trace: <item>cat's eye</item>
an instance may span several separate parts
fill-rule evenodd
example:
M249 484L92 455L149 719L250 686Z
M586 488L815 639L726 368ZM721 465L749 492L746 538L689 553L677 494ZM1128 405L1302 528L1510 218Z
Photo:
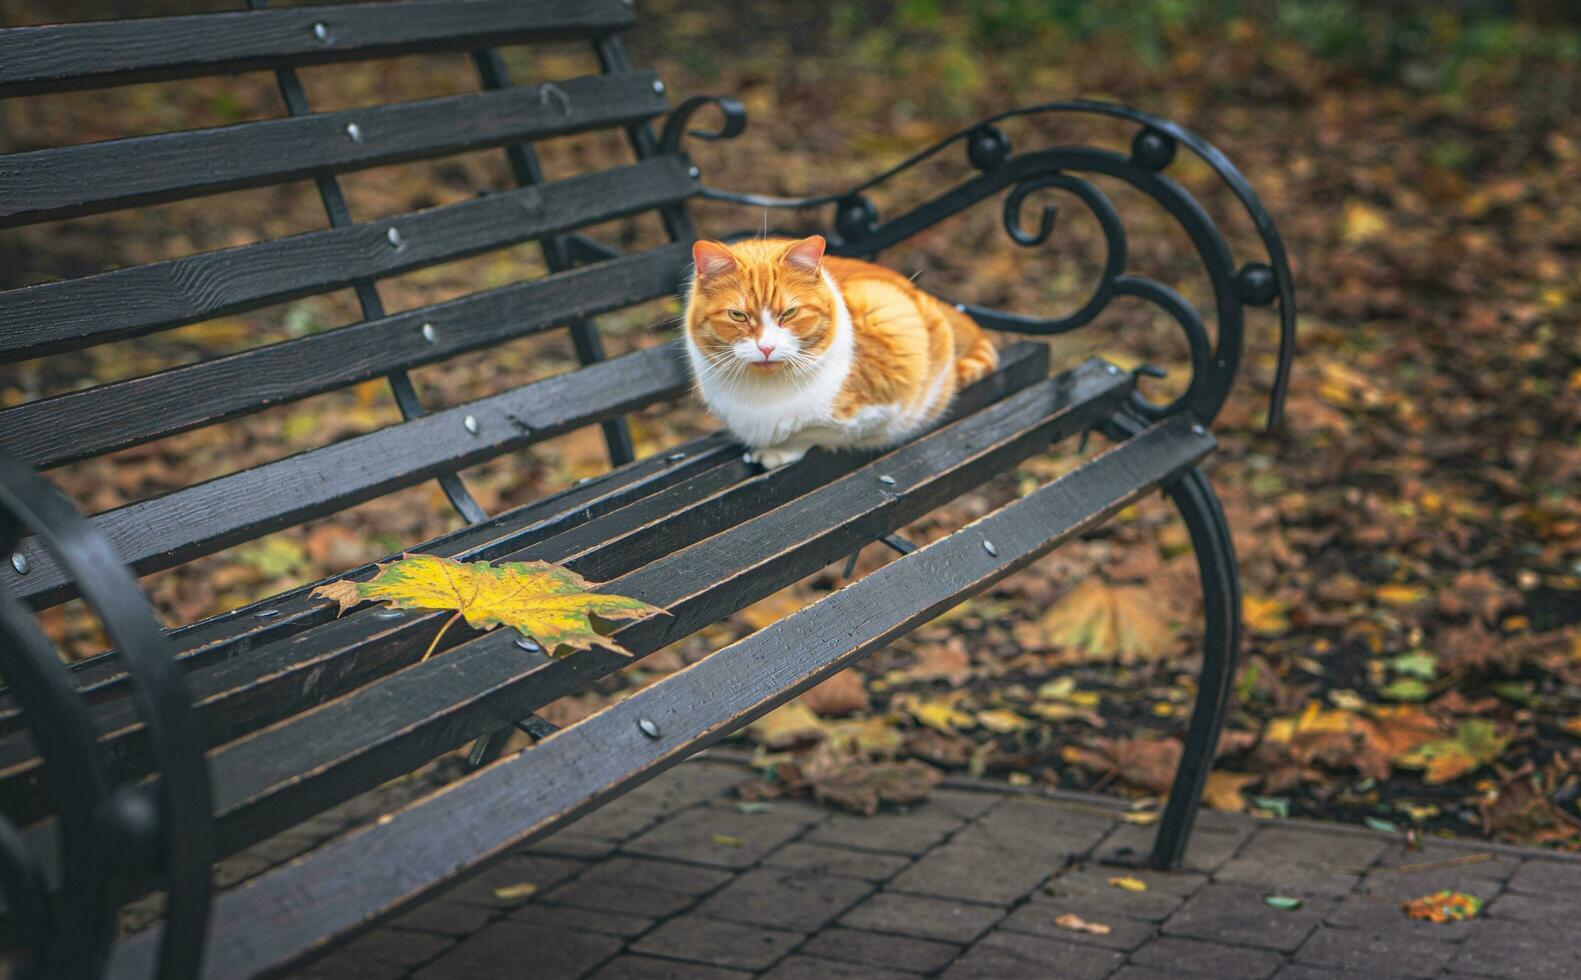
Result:
M780 319L784 320L792 318L799 310L799 308L794 306L784 309L780 315Z
M744 312L740 310L735 310L733 309L728 311L728 314L732 320L739 322L747 322L749 319L748 315Z

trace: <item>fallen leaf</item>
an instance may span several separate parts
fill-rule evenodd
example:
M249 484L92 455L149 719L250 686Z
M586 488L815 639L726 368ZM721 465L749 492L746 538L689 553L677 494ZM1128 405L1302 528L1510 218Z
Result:
M737 836L722 834L714 834L711 839L715 845L739 848L743 846L743 840Z
M1386 605L1399 608L1414 606L1424 601L1428 596L1427 589L1421 586L1417 586L1401 584L1385 584L1377 588L1374 592L1374 597L1380 602Z
M892 716L883 715L869 718L845 720L829 723L826 728L830 740L840 747L861 752L871 756L894 756L904 744L904 737L896 725Z
M974 716L955 707L951 702L942 699L913 703L908 710L916 720L929 727L941 732L951 732L957 729L975 727L977 722Z
M1177 635L1170 622L1165 604L1154 588L1131 585L1114 586L1100 579L1090 578L1059 599L1037 623L1043 645L1078 652L1081 660L1157 660L1173 652Z
M1255 635L1274 637L1280 636L1288 632L1291 626L1288 616L1288 603L1275 597L1260 597L1245 593L1242 598L1242 617L1245 628Z
M1495 723L1489 720L1477 718L1467 718L1458 723L1454 736L1424 743L1413 750L1396 757L1395 761L1403 766L1425 769L1424 781L1430 784L1444 783L1457 778L1497 759L1511 740L1509 736L1499 736Z
M1392 225L1390 220L1382 211L1359 199L1353 198L1345 202L1342 213L1340 233L1347 242L1353 244L1360 244L1382 236L1389 231Z
M1008 734L1027 730L1033 726L1033 722L1007 709L991 709L977 713L976 720L983 728L998 734Z
M1576 716L1565 720L1562 726L1563 730L1573 735L1581 737L1581 716Z
M906 672L911 680L923 681L944 680L953 686L961 685L972 677L970 656L963 642L957 637L952 637L949 641L922 645L916 651L916 660Z
M1263 900L1265 905L1283 911L1293 911L1301 908L1303 903L1300 898L1291 896L1273 895L1266 895Z
M870 703L863 675L851 668L835 674L802 694L799 699L815 713L824 718L838 717L870 709Z
M1379 696L1395 701L1420 701L1425 699L1431 692L1427 684L1423 681L1415 677L1399 677L1378 690Z
M1488 623L1496 622L1501 612L1517 603L1519 594L1505 585L1485 569L1463 571L1457 575L1450 589L1440 592L1438 602L1440 610L1449 615L1474 615Z
M1409 918L1441 924L1449 922L1466 920L1475 917L1481 911L1482 903L1480 899L1467 893L1447 890L1441 890L1430 894L1403 902L1402 907Z
M1230 812L1243 812L1246 807L1246 801L1241 791L1248 784L1256 781L1261 777L1251 774L1214 770L1209 773L1203 793L1203 802L1212 809Z
M1397 673L1427 681L1433 681L1437 675L1437 659L1433 654L1418 650L1392 657L1388 661L1389 668Z
M1147 882L1133 876L1113 876L1108 879L1108 884L1113 887L1132 892L1144 892L1148 890Z
M1055 918L1055 924L1059 927L1067 930L1097 935L1109 935L1112 931L1112 927L1106 924L1088 921L1073 913L1064 913Z
M1419 707L1412 705L1373 708L1368 737L1369 743L1383 754L1391 758L1412 751L1425 742L1437 739L1440 735L1438 722L1431 714Z
M533 896L538 890L539 886L533 883L525 882L516 884L494 888L493 895L496 899L502 901L519 901Z
M822 740L827 734L827 725L809 708L800 699L788 702L751 723L747 729L748 734L767 749L780 750L800 744Z
M312 596L336 601L341 613L365 601L385 601L394 609L455 611L454 615L435 636L424 658L431 654L446 629L460 617L476 630L489 630L502 625L511 626L555 656L574 649L587 650L596 646L631 655L608 637L614 630L599 620L634 620L665 613L662 609L629 597L588 591L594 585L569 569L542 562L464 563L434 555L407 555L399 560L379 565L375 577L363 582L340 580L314 589Z
M1180 741L1172 738L1140 737L1113 739L1096 739L1090 747L1066 746L1061 750L1061 757L1068 762L1104 776L1113 774L1129 784L1154 793L1164 793L1169 790L1179 763L1182 749Z
M859 814L874 815L883 803L900 806L911 805L925 801L943 779L943 774L933 767L914 759L892 762L869 762L859 757L838 753L825 746L804 767L805 776L816 800Z

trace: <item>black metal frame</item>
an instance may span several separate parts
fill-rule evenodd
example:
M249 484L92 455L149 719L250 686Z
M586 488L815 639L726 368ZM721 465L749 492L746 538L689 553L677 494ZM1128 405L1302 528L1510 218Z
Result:
M1099 101L1049 102L1001 113L961 130L847 191L799 197L780 197L704 188L704 198L754 207L794 210L833 206L831 252L868 258L1004 190L1002 221L1009 238L1024 248L1045 244L1056 228L1058 209L1045 205L1033 230L1021 224L1025 201L1035 193L1054 189L1075 196L1097 220L1106 241L1104 268L1090 296L1073 312L1050 318L1009 313L971 304L957 304L984 327L1015 333L1051 335L1069 332L1093 322L1115 296L1126 296L1150 302L1174 318L1189 343L1192 373L1184 394L1162 406L1133 391L1129 410L1113 417L1103 429L1112 439L1127 440L1153 421L1185 414L1200 431L1214 420L1229 395L1242 356L1245 306L1278 305L1281 350L1266 424L1274 430L1282 414L1294 352L1296 321L1293 283L1283 245L1273 222L1247 180L1223 153L1187 129L1140 110ZM1212 486L1200 470L1193 468L1163 488L1186 523L1197 559L1205 610L1202 669L1181 759L1152 851L1144 860L1128 852L1111 856L1115 861L1175 869L1181 863L1225 718L1241 634L1241 603L1233 540ZM1108 195L1084 175L1098 175L1126 183L1162 206L1189 235L1213 288L1217 317L1217 336L1210 339L1202 315L1179 292L1152 278L1127 271L1128 251L1123 221ZM1232 191L1254 223L1268 258L1236 267L1225 239L1196 199L1164 173L1183 146L1202 160ZM998 123L1018 117L1061 113L1110 117L1136 125L1128 154L1086 146L1061 146L1017 154ZM979 173L911 210L883 222L867 193L958 142L964 144L968 163ZM666 149L678 152L685 135L712 141L740 135L746 124L745 108L731 97L699 96L682 103L669 118L661 140ZM713 131L687 129L693 116L707 107L718 111L722 123ZM1145 365L1138 374L1161 375Z
M102 538L52 485L6 454L0 452L0 549L9 554L25 528L31 530L69 571L121 654L131 679L133 700L147 730L156 777L151 781L112 782L90 717L53 647L18 599L0 591L0 667L48 764L44 776L56 804L57 887L51 895L43 863L12 823L0 816L0 874L13 920L14 946L31 952L25 971L44 977L96 977L106 962L121 882L162 879L168 891L167 926L157 955L161 976L193 975L201 961L209 909L214 833L208 772L187 687L144 593Z
M874 481L874 463L857 458L815 460L801 472L748 479L722 465L729 447L715 444L697 479L712 497L676 507L686 481L610 517L612 538L586 508L587 541L572 533L554 544L595 565L617 551L633 551L643 568L618 571L636 594L669 582L672 619L635 625L620 636L628 648L649 651L732 610L746 592L778 587L870 540L891 540L903 556L884 570L644 691L562 735L533 716L516 724L544 745L477 775L466 793L443 794L332 847L365 872L356 880L317 879L302 865L273 872L217 904L218 946L207 970L278 968L325 938L347 935L498 850L546 832L750 720L883 642L1075 536L1156 486L1168 494L1186 522L1195 550L1205 599L1204 663L1182 760L1148 864L1168 868L1180 864L1223 721L1241 632L1234 546L1212 487L1196 464L1214 445L1207 429L1228 396L1241 357L1245 307L1278 304L1282 340L1268 423L1277 424L1287 387L1295 334L1293 287L1282 244L1253 190L1223 155L1189 131L1146 113L1102 103L1061 101L1003 113L969 127L849 191L784 199L706 189L703 197L757 207L798 209L831 206L832 252L867 258L1003 190L1004 229L1021 247L1043 245L1055 230L1057 211L1046 206L1030 230L1020 218L1028 197L1050 190L1071 194L1092 213L1107 238L1105 266L1089 300L1063 317L1039 318L961 305L987 328L1051 336L1087 325L1118 295L1142 299L1166 311L1187 335L1193 372L1185 393L1165 406L1147 401L1113 365L1091 364L1036 384L1026 350L1007 351L1007 368L962 397L990 448L931 454L919 443L894 451L882 465L916 467L914 487ZM135 580L100 534L24 463L0 453L0 553L9 553L30 530L102 620L118 652L115 683L129 684L140 727L131 756L107 757L129 727L100 742L88 688L74 685L22 602L0 590L0 671L38 747L54 820L44 835L0 817L0 877L15 943L32 952L28 970L46 976L126 975L194 976L203 962L212 857L252 833L236 785L210 781L203 749L214 721L194 707L189 682ZM1116 448L1069 476L926 548L913 550L888 532L968 486L976 473L1041 451L1050 441L1093 425L1117 442ZM1189 234L1213 287L1217 334L1182 295L1157 280L1128 271L1125 228L1111 200L1089 177L1118 179L1159 203ZM400 841L455 807L481 818L496 803L534 793L522 769L549 765L603 731L634 740L630 751L606 753L555 790L408 866ZM617 668L621 659L597 650L571 663L508 664L467 709L471 738L513 717L503 713ZM1195 199L1165 174L1181 146L1200 157L1236 195L1259 231L1267 258L1237 266L1222 235ZM1000 121L1047 112L1102 115L1137 126L1128 153L1073 145L1014 154ZM657 137L645 122L627 126L632 148L642 160L679 154L683 136L724 139L742 132L746 114L735 100L702 96L679 105ZM884 222L866 193L958 142L976 173L914 209ZM819 501L841 501L850 517L804 541L776 533L772 556L731 555L732 533L702 539L724 514L787 532ZM153 883L170 893L165 923L110 952L115 907L126 891ZM443 751L446 733L426 731L417 739L354 746L371 780L385 765ZM613 250L575 231L541 239L551 271L613 258ZM921 604L866 620L858 637L843 612L869 599L891 579L903 581ZM485 541L486 517L453 474L440 477L454 505ZM336 179L328 168L314 175L333 227L350 221ZM492 648L510 637L467 638L456 632L456 657L504 664ZM630 441L616 412L600 414L613 463L630 460ZM628 73L630 66L618 40L606 32L593 41L605 73ZM479 47L472 52L486 90L510 85L497 54ZM301 801L280 803L282 813L345 797L298 774ZM542 180L531 149L520 142L506 148L518 184ZM273 63L291 116L310 111L292 68ZM674 201L658 207L671 238L682 243L694 237L685 207ZM424 414L403 368L389 375L405 418ZM590 323L568 322L582 362L603 359ZM244 614L285 626L323 611L272 607ZM678 514L686 527L678 551L662 553L656 530ZM682 587L728 559L741 565L695 595ZM371 279L354 281L366 319L383 314ZM691 118L707 106L723 113L717 131L687 131ZM790 640L806 640L808 652L792 661L777 656L741 672ZM284 938L268 949L241 940L253 923ZM480 764L497 755L501 738L482 738L474 756ZM424 620L389 626L420 646ZM389 642L385 666L399 666L410 650ZM329 906L342 886L358 893L344 909ZM312 732L280 730L282 746ZM255 741L236 750L260 752L276 743Z

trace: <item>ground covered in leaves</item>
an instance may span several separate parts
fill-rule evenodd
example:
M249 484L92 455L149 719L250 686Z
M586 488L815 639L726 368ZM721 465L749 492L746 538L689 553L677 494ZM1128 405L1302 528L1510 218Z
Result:
M1209 805L1581 848L1581 336L1581 139L1576 62L1508 51L1369 71L1246 18L1166 36L1143 48L1101 30L1082 40L1052 28L991 39L961 19L822 11L772 25L721 4L653 4L632 43L637 61L657 66L675 93L735 92L754 117L744 138L695 150L709 185L781 193L843 188L981 115L1019 103L1067 97L1114 98L1183 121L1224 148L1254 182L1290 249L1303 317L1287 425L1275 436L1261 430L1274 349L1272 318L1256 314L1242 386L1215 427L1224 448L1210 463L1240 550L1248 636ZM1167 788L1194 693L1199 602L1189 543L1163 501L1147 500L1086 541L1024 571L755 727L769 777L756 794L808 791L858 811L924 794L940 768L1156 799ZM0 235L4 287L298 232L324 223L310 185L295 184ZM396 551L456 523L431 484L146 580L168 623L186 622ZM100 510L376 427L398 417L380 382L55 471L54 478L87 509ZM989 205L926 233L885 258L938 292L1031 313L1072 308L1092 288L1100 238L1089 216L1069 203L1047 248L1012 246ZM0 131L15 149L279 115L271 77L255 75L10 102ZM80 354L6 368L0 396L7 405L345 324L358 315L350 293L300 301ZM343 179L359 220L446 202L510 183L500 153L383 168ZM470 67L458 56L304 71L316 107L325 109L471 90ZM599 432L587 429L465 473L484 505L502 510L604 468ZM1054 343L1058 365L1092 354L1172 369L1150 392L1178 391L1188 365L1173 326L1139 304L1119 303L1096 324ZM631 669L620 681L549 711L562 721L785 615L845 581L836 566ZM416 374L429 404L449 404L573 366L568 343L546 336ZM541 259L526 247L390 279L380 289L392 312L543 273ZM1117 193L1130 222L1134 262L1209 309L1212 299L1181 234L1161 214ZM918 542L937 537L1080 462L1069 446L905 529ZM645 453L711 426L695 404L644 411L633 423ZM600 321L613 351L659 342L675 305L655 304ZM618 138L578 137L542 147L551 177L621 156ZM1079 139L1124 146L1125 131L1043 119L1013 129L1018 147ZM75 656L102 643L90 619L71 604L43 615L47 626ZM586 51L566 49L512 63L523 81L596 71ZM965 172L952 157L876 198L888 214ZM696 209L705 234L759 227L764 215L707 204ZM1184 161L1171 173L1221 215L1232 205L1205 169ZM651 217L598 230L626 248L658 240ZM1244 258L1255 244L1248 223L1233 215L1226 233ZM857 575L890 559L876 545L863 551ZM809 230L815 217L774 216L772 225Z

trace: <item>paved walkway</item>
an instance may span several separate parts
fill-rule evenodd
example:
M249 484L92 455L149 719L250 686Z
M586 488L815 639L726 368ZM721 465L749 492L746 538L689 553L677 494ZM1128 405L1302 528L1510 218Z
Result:
M912 811L862 819L792 800L744 813L729 793L750 771L732 762L697 759L305 969L301 977L347 978L679 980L804 980L946 978L1106 978L1136 980L1186 976L1312 980L1339 977L1581 977L1581 860L1534 851L1434 840L1413 853L1386 835L1344 827L1204 813L1184 871L1138 873L1147 890L1127 891L1107 883L1120 872L1089 859L1118 846L1146 847L1153 828L1125 824L1114 800L1070 793L1052 800L982 788L947 787ZM1408 920L1398 903L1445 887L1470 892L1488 903L1480 920L1443 925ZM1070 932L1054 923L1066 911L1111 927L1107 935ZM1301 907L1284 912L1263 903L1267 894L1299 896Z

